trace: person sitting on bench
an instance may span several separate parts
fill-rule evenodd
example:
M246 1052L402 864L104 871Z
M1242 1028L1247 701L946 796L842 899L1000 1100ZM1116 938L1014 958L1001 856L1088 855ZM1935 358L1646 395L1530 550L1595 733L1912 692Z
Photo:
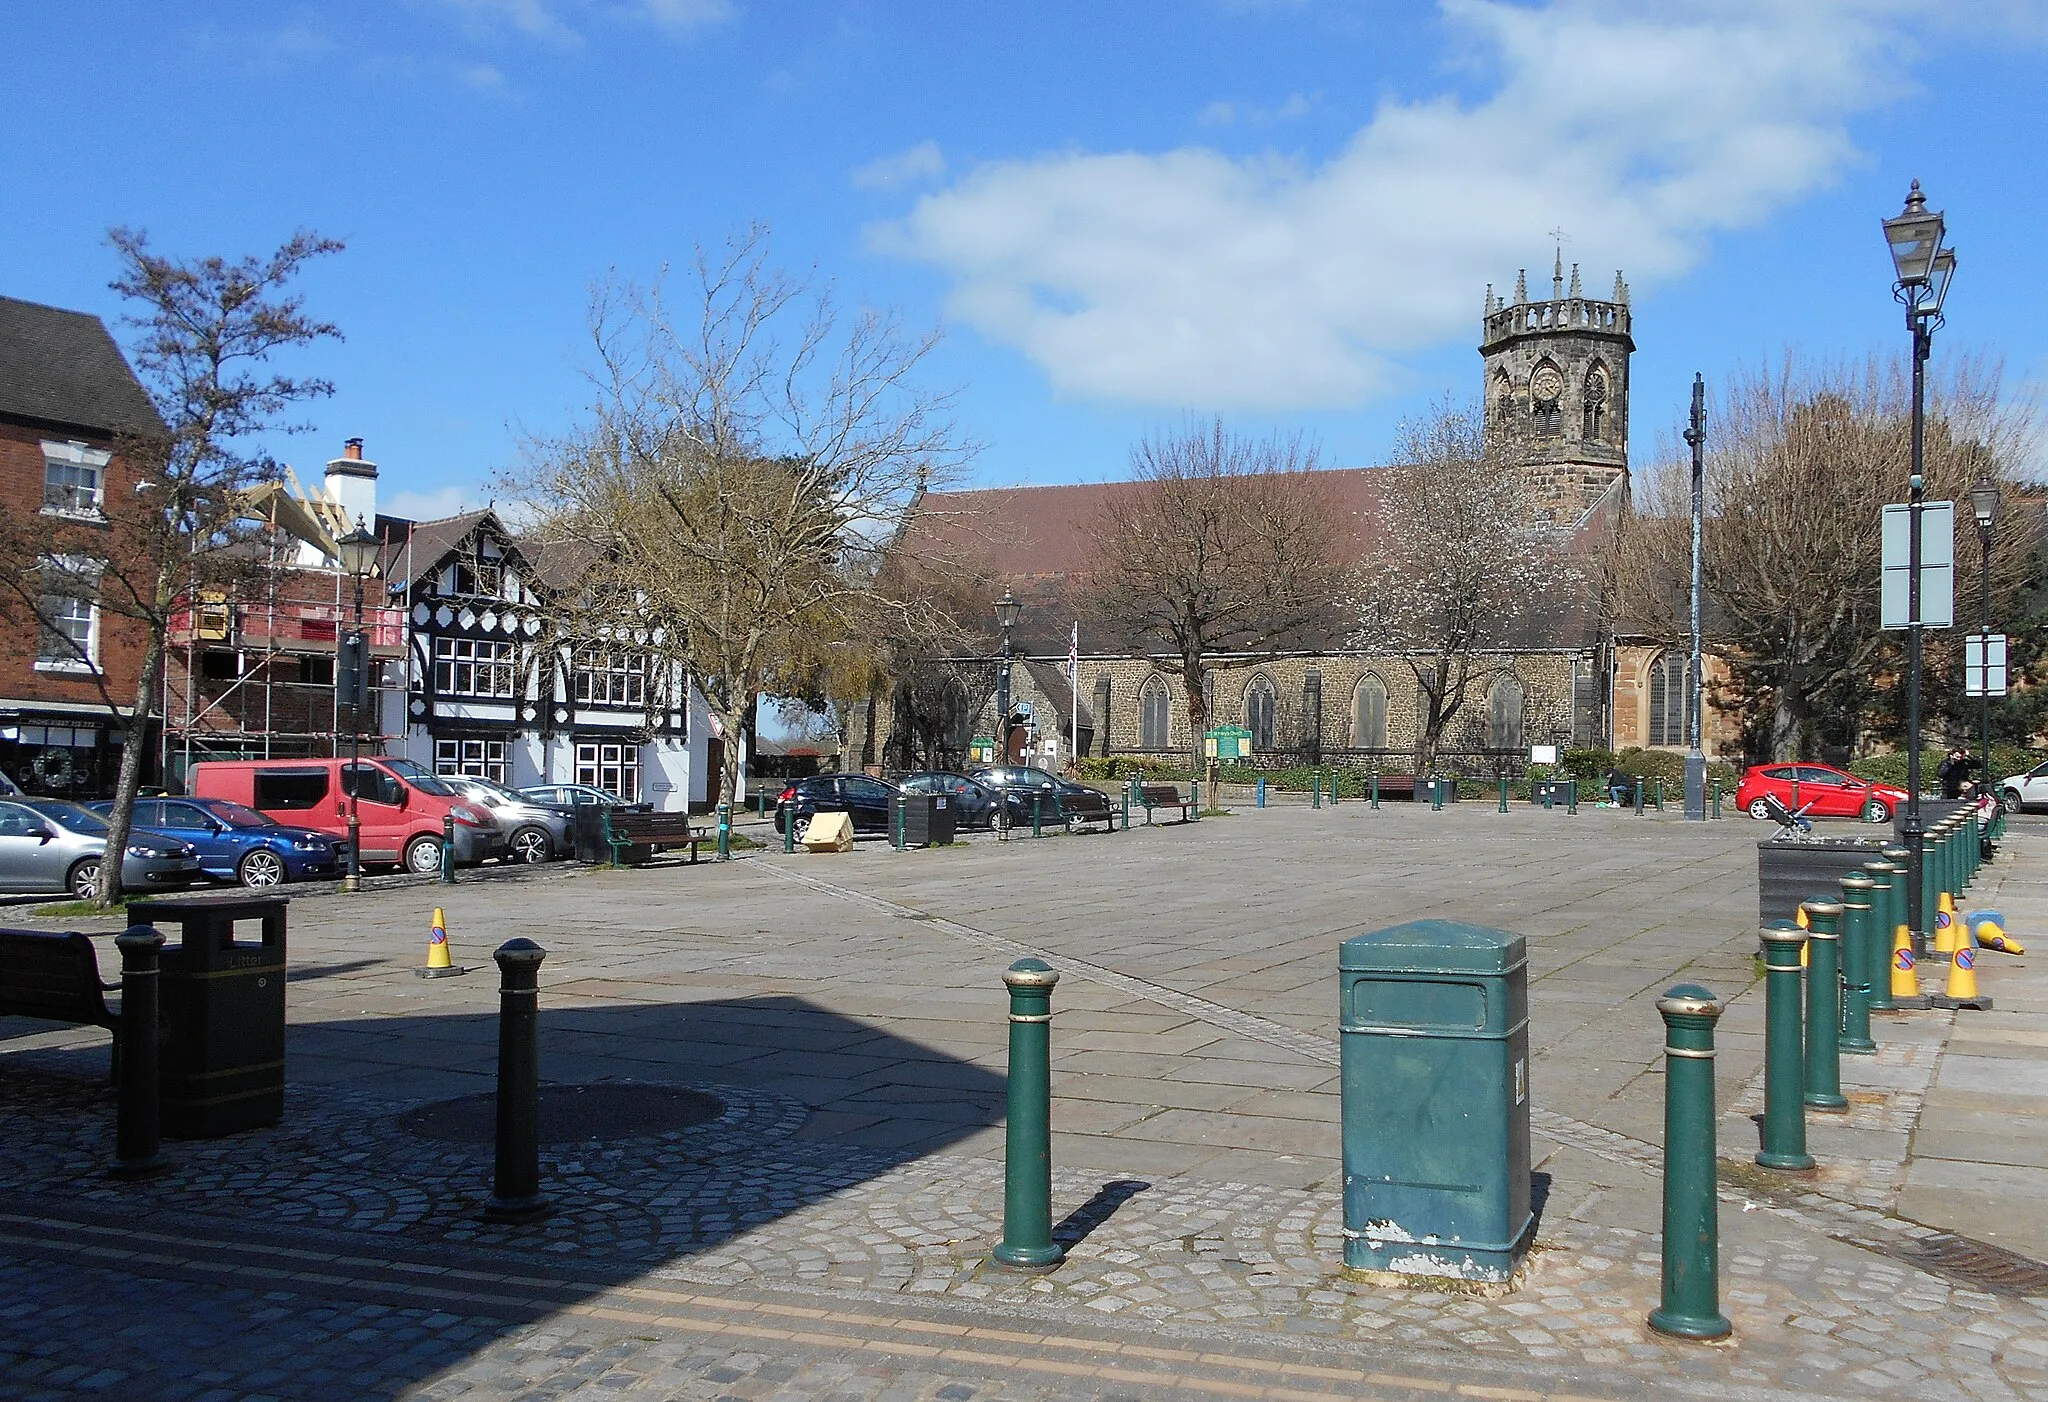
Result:
M1631 803L1636 781L1634 777L1616 767L1611 769L1605 779L1610 801L1616 806L1626 806Z

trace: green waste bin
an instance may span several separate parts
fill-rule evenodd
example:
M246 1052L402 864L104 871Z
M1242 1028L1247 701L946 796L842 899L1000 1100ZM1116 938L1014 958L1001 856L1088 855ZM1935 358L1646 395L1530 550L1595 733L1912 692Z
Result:
M1509 1280L1526 1252L1532 1232L1526 957L1523 937L1498 930L1426 919L1346 939L1340 947L1345 1264L1353 1269L1481 1281Z
M281 1119L285 1101L286 897L254 895L217 895L185 900L131 903L127 913L133 923L177 927L181 942L163 949L160 961L160 1011L163 1029L160 1056L160 1098L162 1131L173 1138L208 1138L274 1125ZM237 921L261 922L258 941L236 940Z

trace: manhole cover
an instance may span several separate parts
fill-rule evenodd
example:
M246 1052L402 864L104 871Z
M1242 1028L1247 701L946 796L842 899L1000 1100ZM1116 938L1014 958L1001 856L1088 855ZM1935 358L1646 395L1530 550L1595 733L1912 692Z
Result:
M2024 1297L2048 1294L2048 1265L1995 1245L1945 1233L1936 1234L1903 1242L1895 1255L1954 1281L1991 1293Z
M540 1092L540 1143L555 1145L657 1136L713 1121L725 1113L722 1101L704 1092L673 1086L600 1083L543 1085ZM401 1117L400 1126L421 1138L467 1144L492 1143L495 1137L496 1093L482 1093L418 1107Z

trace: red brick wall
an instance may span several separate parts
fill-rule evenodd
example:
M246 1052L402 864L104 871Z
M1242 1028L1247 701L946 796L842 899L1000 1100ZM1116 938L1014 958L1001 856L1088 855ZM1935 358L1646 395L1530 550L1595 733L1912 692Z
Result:
M37 535L44 494L45 462L40 444L44 441L77 441L97 449L112 450L111 439L72 432L40 430L0 419L0 512L6 513L8 540L62 540L65 550L73 550L90 541L106 542L92 553L106 555L114 549L114 530L50 522L48 534ZM11 597L0 594L0 697L17 700L100 703L100 689L90 677L35 671L38 638L31 612ZM112 692L123 707L133 703L146 631L136 622L102 608L98 658ZM106 468L105 491L108 502L132 500L134 474L118 455ZM0 564L16 570L29 561L10 559ZM110 594L116 587L110 580L102 589Z

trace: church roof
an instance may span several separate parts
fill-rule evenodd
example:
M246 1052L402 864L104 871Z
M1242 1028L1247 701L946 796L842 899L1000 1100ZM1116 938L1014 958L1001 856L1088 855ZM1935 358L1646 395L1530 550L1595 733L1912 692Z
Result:
M1120 656L1140 649L1091 615L1087 592L1091 573L1113 572L1114 563L1097 557L1094 538L1097 525L1116 498L1145 490L1142 483L1126 481L927 493L898 541L899 548L959 580L972 580L990 600L1010 588L1027 606L1014 636L1019 651L1033 656L1064 658L1072 625L1080 623L1084 654ZM1320 469L1317 474L1333 513L1337 548L1360 565L1368 564L1386 536L1383 494L1403 467ZM1527 648L1580 647L1591 641L1597 617L1593 594L1599 572L1588 568L1586 588L1554 590L1520 619L1508 643ZM1335 601L1325 624L1287 651L1347 652L1357 622L1350 609ZM1591 557L1612 521L1616 493L1578 521L1565 544L1568 554Z

